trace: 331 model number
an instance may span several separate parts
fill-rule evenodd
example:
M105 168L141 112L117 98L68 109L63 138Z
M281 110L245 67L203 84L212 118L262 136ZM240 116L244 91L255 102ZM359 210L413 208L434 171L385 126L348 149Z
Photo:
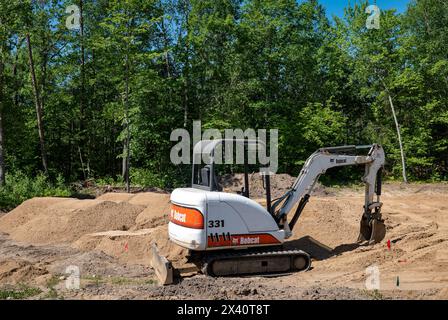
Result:
M208 223L208 227L211 228L223 228L224 226L224 220L209 220Z

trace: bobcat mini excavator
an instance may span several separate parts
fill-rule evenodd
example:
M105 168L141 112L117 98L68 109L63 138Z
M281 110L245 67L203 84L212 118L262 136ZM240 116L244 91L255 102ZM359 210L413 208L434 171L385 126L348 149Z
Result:
M235 143L237 139L202 140L196 144L193 151L192 187L188 188L177 188L171 194L171 211L169 215L169 237L171 241L182 247L189 249L188 261L193 263L203 273L210 276L218 276L285 273L308 270L311 265L311 257L303 250L288 250L283 248L284 241L290 237L293 229L310 197L313 188L321 175L329 168L356 165L364 165L365 201L360 223L360 231L358 242L371 244L379 242L384 239L386 230L381 214L381 173L385 160L385 153L380 145L330 147L319 149L308 158L291 189L278 199L271 201L270 178L269 174L262 175L266 193L266 208L249 198L248 167L247 163L248 147L252 144L258 147L265 147L256 140L238 140L244 143L245 186L239 194L226 193L222 192L215 170L215 151L225 143ZM153 243L151 263L161 284L172 284L174 271L172 264L164 257L159 255L157 247ZM361 150L368 150L367 155L356 155ZM297 204L295 212L289 220L288 215ZM208 158L206 166L201 162Z

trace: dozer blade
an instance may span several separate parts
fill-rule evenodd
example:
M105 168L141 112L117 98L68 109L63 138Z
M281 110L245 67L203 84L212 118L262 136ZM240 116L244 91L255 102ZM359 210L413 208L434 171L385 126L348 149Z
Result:
M382 241L385 237L386 233L386 228L383 220L373 219L368 219L363 216L361 219L360 228L360 233L357 241L360 242L368 241L370 245L371 244L378 243Z
M151 252L151 265L154 270L157 277L160 285L167 285L173 283L173 267L170 261L168 261L166 257L159 255L158 249L156 245L152 243Z

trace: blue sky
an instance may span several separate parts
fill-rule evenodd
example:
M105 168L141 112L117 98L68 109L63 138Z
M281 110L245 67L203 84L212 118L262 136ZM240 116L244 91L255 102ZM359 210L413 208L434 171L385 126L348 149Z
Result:
M353 5L357 0L318 0L326 9L327 14L330 18L333 14L341 17L343 16L343 9L348 5L349 1ZM400 13L405 11L407 7L407 4L411 2L411 0L376 0L376 4L379 8L383 10L392 9L396 9ZM375 0L369 0L369 4L375 4Z

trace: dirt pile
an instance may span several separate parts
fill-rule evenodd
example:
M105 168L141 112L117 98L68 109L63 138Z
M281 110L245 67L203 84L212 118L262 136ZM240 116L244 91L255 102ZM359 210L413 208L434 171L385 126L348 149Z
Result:
M150 243L156 243L162 253L177 262L182 260L184 250L169 241L166 227L168 220L170 194L149 192L139 194L107 193L93 200L84 200L61 198L35 198L27 201L6 215L0 218L0 231L8 233L13 240L40 245L57 244L66 244L83 251L100 251L117 258L124 263L148 265L150 260Z
M271 191L272 200L273 199L280 197L290 190L297 177L293 177L287 174L275 174L270 177ZM225 192L235 193L240 192L244 186L244 174L228 174L223 176L222 175L220 182ZM250 197L255 198L265 198L266 192L262 176L257 172L249 174ZM313 191L313 195L318 196L322 196L334 194L334 191L330 188L325 187L318 183L317 183Z
M272 197L276 198L281 196L290 189L295 180L295 178L287 174L277 174L272 176L271 175L270 184L271 182ZM234 193L241 192L241 190L244 186L244 174L236 174L232 175L228 174L223 176L220 181L224 191L227 192ZM250 193L251 197L258 198L264 198L266 193L264 186L263 180L263 176L257 172L249 174L249 179Z
M139 213L145 208L139 205L135 205L125 202L118 202L98 200L83 200L60 198L38 198L27 201L0 219L0 230L9 233L14 240L36 244L64 243L71 242L88 233L110 230L127 230L135 225L135 220Z
M75 241L85 234L116 230L134 230L166 224L169 207L169 195L161 193L145 193L134 195L118 193L105 194L94 200L82 200L67 198L36 198L26 201L15 209L0 218L0 231L8 233L14 240L35 244L68 243Z
M7 260L3 261L0 261L0 284L14 284L28 282L32 281L35 282L37 278L42 277L49 278L45 277L49 272L45 268L41 266L37 266L28 261L24 260Z
M266 285L266 278L259 277L247 278L214 278L202 276L186 279L177 285L173 286L156 287L148 292L150 298L157 298L164 297L167 299L204 299L225 300L229 299L242 300L261 300L265 299L284 300L292 299L303 300L313 300L317 299L328 300L337 300L341 299L360 300L373 299L361 291L345 287L335 288L323 288L318 286L307 288L298 288L290 285L278 286Z
M188 251L180 247L169 241L167 226L164 225L148 229L142 229L135 231L111 231L84 235L78 240L73 243L73 247L86 251L96 250L101 251L111 256L115 257L120 261L124 263L149 265L151 256L151 244L154 243L157 245L160 254L167 257L176 267L183 267L186 262L185 257Z
M387 232L386 238L382 243L371 246L363 246L355 243L363 200L362 190L342 190L336 197L313 199L302 214L295 240L297 245L306 244L303 234L311 235L331 250L324 251L325 246L315 246L315 250L320 255L313 265L313 272L303 275L302 280L307 280L312 273L324 275L322 285L335 285L342 284L362 288L366 279L366 268L370 266L378 266L381 276L381 289L386 290L438 290L448 287L448 210L446 206L448 199L448 188L442 184L433 189L419 185L402 186L393 184L385 186L383 196L383 216L386 220ZM391 240L391 248L387 248L387 240ZM319 201L319 206L312 205L315 200ZM443 296L445 291L440 291L437 297ZM328 224L336 226L333 230ZM400 279L398 288L396 278ZM320 211L314 210L320 206Z
M81 281L84 279L91 279L95 281L107 278L136 277L145 279L153 277L153 272L148 266L134 265L130 268L128 263L122 263L115 258L100 251L86 251L78 250L68 245L41 245L35 246L11 240L6 234L0 232L0 289L7 285L12 285L25 284L33 286L37 285L46 288L49 282L55 283L58 279L64 289L64 281L67 275L67 267L72 266L78 267L80 271Z

